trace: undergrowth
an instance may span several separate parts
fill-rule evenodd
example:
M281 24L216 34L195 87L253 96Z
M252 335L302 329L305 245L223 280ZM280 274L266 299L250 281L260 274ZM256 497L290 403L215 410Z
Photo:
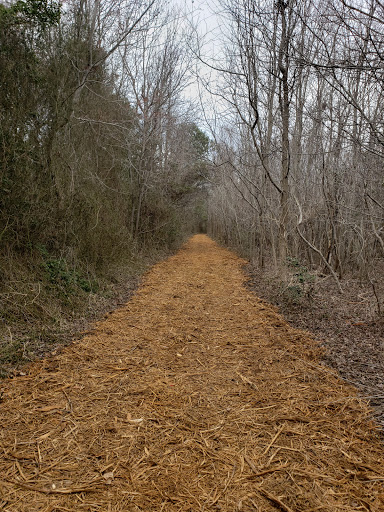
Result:
M315 275L309 271L305 265L296 258L292 257L287 257L287 264L289 271L289 278L287 282L281 282L280 287L281 293L284 297L286 301L293 303L291 304L301 305L306 301L311 301L314 293Z
M0 277L0 378L4 378L21 369L27 363L71 342L72 338L86 328L89 322L97 320L102 314L128 299L137 284L139 276L152 264L168 254L165 250L150 250L135 255L129 254L126 258L98 273L93 269L80 264L79 259L51 252L43 245L38 245L18 255L13 252L12 257L0 256L0 267L2 271Z

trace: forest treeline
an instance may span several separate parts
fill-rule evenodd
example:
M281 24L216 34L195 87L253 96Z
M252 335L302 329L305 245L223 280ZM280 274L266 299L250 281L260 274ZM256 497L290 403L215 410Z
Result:
M209 207L210 233L237 248L263 266L268 260L278 264L306 262L332 276L342 290L341 278L352 272L364 279L371 279L384 255L384 186L383 182L384 148L384 6L381 1L329 0L319 2L310 0L269 1L263 0L221 0L220 5L225 26L225 50L221 62L212 60L211 65L219 76L215 95L228 106L225 111L226 123L216 135L216 187L212 188Z
M46 0L20 0L0 6L0 315L5 338L12 342L12 324L21 320L32 330L37 320L61 322L57 301L71 310L78 306L72 297L96 291L101 279L114 279L115 268L131 265L155 250L168 250L181 241L186 232L195 231L204 214L199 195L204 194L201 182L206 169L209 139L194 122L193 109L181 95L190 78L191 55L186 48L188 33L181 20L163 2L140 0L71 0L65 3Z
M195 17L179 11L166 0L20 0L0 3L0 330L4 335L0 362L29 351L14 336L13 326L22 323L29 337L35 326L41 337L40 322L61 325L63 316L71 315L106 283L130 270L154 250L171 250L188 233L207 230L215 238L238 250L262 267L270 262L277 268L315 268L332 277L341 292L344 277L353 273L372 285L380 309L377 284L384 254L384 6L380 0L328 0L321 2L309 0L218 0L215 16L221 36L216 58L209 59ZM185 91L191 83L196 102L186 99ZM217 30L207 34L209 47ZM196 108L198 95L203 103Z

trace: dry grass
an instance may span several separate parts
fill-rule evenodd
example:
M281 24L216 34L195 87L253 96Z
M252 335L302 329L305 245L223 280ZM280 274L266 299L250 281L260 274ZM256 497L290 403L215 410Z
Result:
M4 383L0 440L0 509L9 512L184 511L260 511L310 512L361 511L380 512L384 510L384 470L382 445L365 403L330 370L319 363L320 348L304 333L289 327L273 308L259 300L244 288L243 261L201 235L191 239L177 255L157 265L147 274L144 284L129 303L100 323L80 341L41 363L33 364L26 375Z

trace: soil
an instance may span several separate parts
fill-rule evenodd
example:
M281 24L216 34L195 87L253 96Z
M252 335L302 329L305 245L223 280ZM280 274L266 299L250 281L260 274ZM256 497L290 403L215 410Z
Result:
M284 282L274 268L261 269L249 263L247 270L249 277L248 285L258 296L275 305L291 325L311 332L312 336L321 343L325 350L322 359L325 364L338 371L344 380L357 386L361 395L367 399L372 407L376 421L384 428L384 320L377 312L377 299L371 287L351 277L343 280L343 295L338 292L336 284L328 277L316 277L315 281L304 289L301 297L292 297L292 278L295 285L294 276ZM376 291L382 295L383 290L378 290L376 285Z
M384 458L379 430L370 419L371 409L357 396L356 389L320 362L321 348L308 334L289 326L273 307L259 299L245 287L244 261L203 235L196 235L174 256L152 268L137 292L126 305L110 314L82 339L43 361L31 364L25 375L1 382L0 479L0 509L9 512L134 512L200 512L217 511L268 512L361 511L379 512L384 510Z

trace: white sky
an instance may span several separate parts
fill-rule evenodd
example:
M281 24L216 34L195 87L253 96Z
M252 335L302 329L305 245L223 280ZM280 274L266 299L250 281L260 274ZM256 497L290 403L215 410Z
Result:
M217 60L223 62L220 56L223 50L223 45L222 20L220 20L220 10L219 0L170 0L170 3L180 8L185 16L186 22L196 27L197 35L201 43L201 57L206 61L211 63ZM215 122L215 111L222 110L217 106L218 99L208 93L196 79L191 84L184 92L185 99L199 104L201 99L205 107L199 109L201 113L199 117L198 123L202 129L208 133L210 125ZM201 79L210 83L214 87L218 77L218 73L199 62L197 72Z

